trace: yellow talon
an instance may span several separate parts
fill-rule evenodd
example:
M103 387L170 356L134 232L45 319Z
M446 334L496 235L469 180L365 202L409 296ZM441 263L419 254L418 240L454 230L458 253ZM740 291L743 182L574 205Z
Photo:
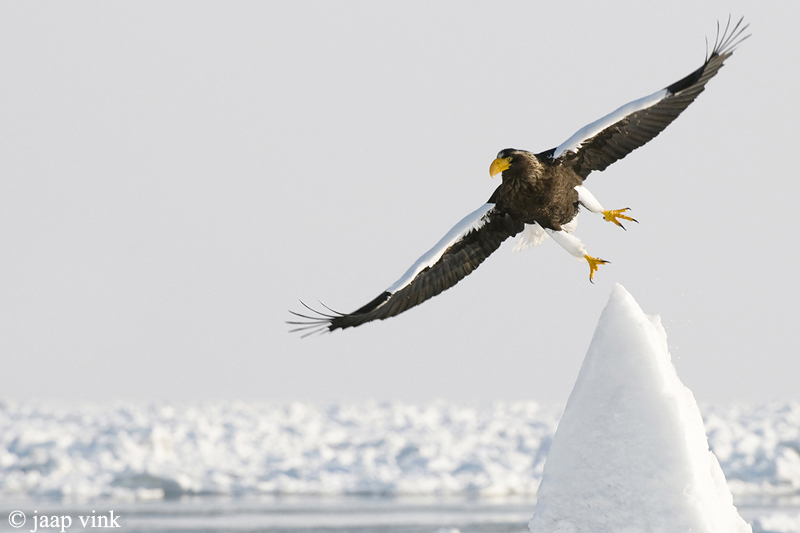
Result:
M608 261L597 258L592 257L587 254L583 256L589 264L590 268L590 282L594 283L593 282L593 277L595 272L597 272L599 265L606 264L608 263Z
M605 220L611 222L624 229L625 229L623 225L619 222L618 218L625 220L632 221L637 223L639 222L635 219L623 214L624 212L629 210L629 208L623 208L625 209L611 210L604 210L603 215Z

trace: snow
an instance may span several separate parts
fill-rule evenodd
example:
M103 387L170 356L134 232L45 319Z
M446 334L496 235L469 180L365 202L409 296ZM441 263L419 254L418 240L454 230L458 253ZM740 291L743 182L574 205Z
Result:
M480 407L438 402L425 405L368 402L354 405L274 404L250 402L221 402L191 405L128 403L65 406L0 400L0 500L9 496L78 498L159 499L179 494L411 494L534 495L539 485L543 467L562 408L542 406L534 402L502 403ZM790 498L800 491L800 403L777 403L760 406L706 406L704 426L733 493L739 498Z
M764 517L757 517L753 522L753 529L754 533L795 533L800 531L800 513L774 513Z
M481 408L438 403L425 406L390 403L318 406L296 402L286 406L254 403L221 403L184 407L129 404L60 408L28 403L0 402L0 495L26 495L34 497L137 499L161 499L183 494L364 494L387 495L418 494L535 494L547 450L561 410L556 407L544 408L533 402L501 403Z
M744 533L752 530L737 512L718 461L709 449L702 418L691 391L682 384L671 362L664 330L658 317L647 317L622 285L616 285L601 318L554 438L544 470L535 513L528 527L534 533L576 532L675 531Z
M475 492L479 493L536 492L547 444L558 419L558 409L545 410L533 403L501 404L485 409L466 408L441 404L424 407L399 404L334 405L322 408L300 403L278 406L240 403L181 408L164 405L127 405L62 409L7 402L0 411L0 494L27 494L33 496L94 497L157 499L181 493L243 494L250 493L327 494L364 493L381 494Z

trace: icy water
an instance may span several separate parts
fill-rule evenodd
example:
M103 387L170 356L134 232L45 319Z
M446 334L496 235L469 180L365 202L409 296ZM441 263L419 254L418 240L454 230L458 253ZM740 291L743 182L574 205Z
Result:
M475 499L469 498L292 497L240 498L194 497L168 501L125 503L105 501L71 504L58 501L35 500L0 501L1 520L0 531L39 532L98 530L100 525L118 526L118 530L128 532L201 533L246 532L296 533L300 532L333 533L524 533L535 506L535 500L524 498ZM796 533L800 524L800 501L784 501L740 506L741 515L754 526L754 533ZM81 516L87 523L85 528L81 522ZM96 528L91 527L93 516Z

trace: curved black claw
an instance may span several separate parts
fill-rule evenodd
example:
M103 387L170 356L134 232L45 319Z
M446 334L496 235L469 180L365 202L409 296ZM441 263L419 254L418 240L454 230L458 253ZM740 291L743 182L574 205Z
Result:
M590 256L588 254L583 257L589 262L590 269L590 273L589 278L591 283L594 283L593 278L594 274L598 271L599 265L605 264L609 264L608 261Z
M603 211L603 216L606 221L612 222L623 229L627 231L626 229L618 219L621 219L631 221L638 223L638 220L623 214L625 212L631 209L626 207L626 208L614 210L607 210Z

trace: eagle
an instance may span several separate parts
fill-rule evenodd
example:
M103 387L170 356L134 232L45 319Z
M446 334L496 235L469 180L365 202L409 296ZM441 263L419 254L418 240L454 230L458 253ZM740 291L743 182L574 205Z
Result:
M289 311L301 320L288 321L297 330L309 334L359 326L368 322L390 318L418 305L450 288L472 272L508 238L522 234L516 249L538 244L547 235L577 258L588 263L590 282L600 266L609 262L589 254L581 241L572 233L581 207L624 229L621 220L637 222L628 214L629 208L606 210L583 184L592 171L601 171L653 139L680 115L700 94L740 43L751 35L743 35L749 25L740 20L731 28L730 16L723 32L718 24L714 47L701 66L690 74L663 89L625 104L609 114L583 127L557 147L537 153L511 148L502 149L489 166L490 177L501 173L502 181L487 202L461 220L435 245L415 262L404 275L369 303L350 313L339 313L322 304L326 312L316 310L301 302L313 315Z

